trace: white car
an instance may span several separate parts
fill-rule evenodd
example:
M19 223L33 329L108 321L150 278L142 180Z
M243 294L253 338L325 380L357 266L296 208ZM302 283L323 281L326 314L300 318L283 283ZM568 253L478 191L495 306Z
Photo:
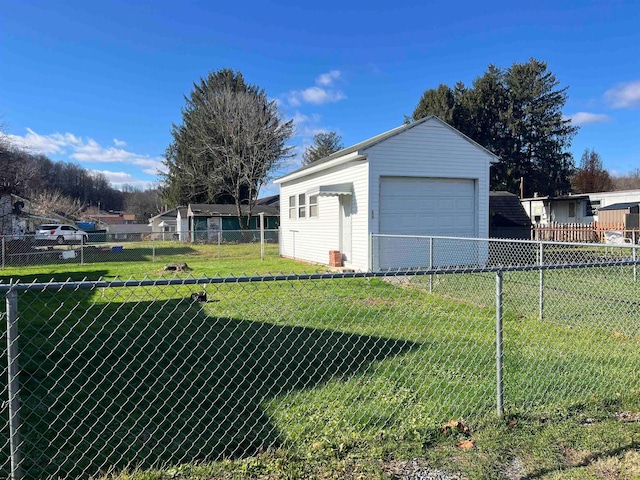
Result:
M37 229L34 237L36 241L40 241L55 242L59 244L70 243L87 243L88 239L88 234L84 231L77 228L71 225L48 224L39 226Z

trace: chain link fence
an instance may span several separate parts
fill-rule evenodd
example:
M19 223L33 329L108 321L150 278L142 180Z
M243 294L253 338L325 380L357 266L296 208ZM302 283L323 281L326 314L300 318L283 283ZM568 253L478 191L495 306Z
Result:
M388 271L272 276L17 284L0 284L6 305L2 320L8 341L3 351L2 386L4 423L0 438L5 460L0 463L0 475L16 478L82 478L129 468L165 468L185 463L240 458L278 447L299 455L312 455L316 449L384 449L385 442L421 446L448 419L471 421L490 415L546 410L592 400L639 394L640 329L635 258L631 250L598 246L563 246L521 242L471 242L466 239L426 239L435 260L447 264L424 269L415 267Z
M197 232L136 232L122 233L88 232L88 240L42 240L33 235L25 235L5 237L0 237L0 268L30 266L101 263L112 262L137 262L141 261L164 262L185 262L187 259L200 256L206 258L259 258L279 256L278 246L279 230L216 230Z
M603 263L624 259L635 260L640 245L623 243L619 244L604 244L493 239L393 235L373 234L370 239L373 271L389 271L409 269L422 269L481 268L495 266L509 266L586 264Z

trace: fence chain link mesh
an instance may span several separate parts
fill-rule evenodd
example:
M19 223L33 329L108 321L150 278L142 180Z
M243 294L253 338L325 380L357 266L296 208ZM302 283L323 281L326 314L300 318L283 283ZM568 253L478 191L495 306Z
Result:
M0 269L31 267L37 268L47 265L76 265L102 263L135 262L145 261L162 262L185 262L193 258L210 259L258 259L262 257L277 258L279 254L278 246L279 229L263 230L262 236L260 230L218 230L191 232L137 232L121 233L89 232L87 241L81 240L44 240L32 234L26 235L0 237Z
M275 447L303 455L320 445L337 449L352 445L375 447L383 441L420 445L438 427L452 418L470 422L496 413L500 400L496 388L496 299L500 297L504 406L506 412L528 411L623 395L639 389L637 344L640 339L638 296L633 248L441 239L410 239L401 242L431 246L432 252L419 252L417 266L391 271L272 276L17 284L0 284L0 291L17 291L20 398L20 468L28 478L87 477L128 468L167 468L173 465L246 457ZM6 424L1 439L6 460L0 466L4 477L11 472L9 430ZM1 387L5 418L8 418L7 364L5 360ZM422 270L424 258L431 257L433 269ZM496 290L498 272L502 279L500 296ZM2 325L6 329L7 312L3 312ZM395 247L399 260L404 253Z

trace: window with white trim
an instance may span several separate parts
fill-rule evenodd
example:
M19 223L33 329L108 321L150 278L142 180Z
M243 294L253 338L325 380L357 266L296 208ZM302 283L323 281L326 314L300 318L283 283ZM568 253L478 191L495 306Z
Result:
M305 194L301 194L299 195L298 196L298 217L303 219L306 215L306 213Z
M318 195L310 195L309 198L309 204L308 202L309 210L309 217L318 217Z
M296 218L296 197L294 196L290 196L289 199L289 218L292 219Z

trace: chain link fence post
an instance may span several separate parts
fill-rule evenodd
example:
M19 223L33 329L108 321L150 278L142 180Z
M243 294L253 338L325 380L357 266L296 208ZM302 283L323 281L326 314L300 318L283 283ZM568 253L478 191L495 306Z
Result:
M636 238L636 231L634 230L632 234L632 257L634 262L638 261L637 260ZM637 282L637 265L638 264L634 263L633 268L633 279L634 283Z
M503 302L503 288L502 284L503 278L503 272L500 270L496 272L496 389L497 411L498 416L502 417L504 413L504 406L503 402L504 398L503 373L503 312L502 308Z
M156 253L155 244L155 240L152 234L151 238L152 244L152 262L155 262L156 260Z
M84 252L85 240L85 236L83 235L81 236L80 251L80 264L83 265L84 265Z
M433 250L434 246L434 241L433 237L429 237L429 270L433 269L434 259L434 254ZM429 291L431 295L433 292L433 276L432 273L429 277Z
M260 219L260 234L261 256L261 261L264 261L265 253L265 246L264 225L264 217L265 213L260 211L259 215Z
M374 246L374 234L370 232L369 241L369 271L376 271L375 263Z
M23 476L20 451L21 444L20 431L19 401L18 356L19 352L18 345L18 295L16 290L10 289L6 295L7 333L7 346L8 404L10 444L11 476L11 480L21 480Z
M2 246L1 244L2 252L1 254L2 258L2 269L6 268L5 267L5 248L6 250L5 242L5 238L3 235L2 240Z
M542 321L544 312L544 269L540 267L539 274L539 320ZM539 265L542 267L544 264L544 245L542 241L539 244Z

